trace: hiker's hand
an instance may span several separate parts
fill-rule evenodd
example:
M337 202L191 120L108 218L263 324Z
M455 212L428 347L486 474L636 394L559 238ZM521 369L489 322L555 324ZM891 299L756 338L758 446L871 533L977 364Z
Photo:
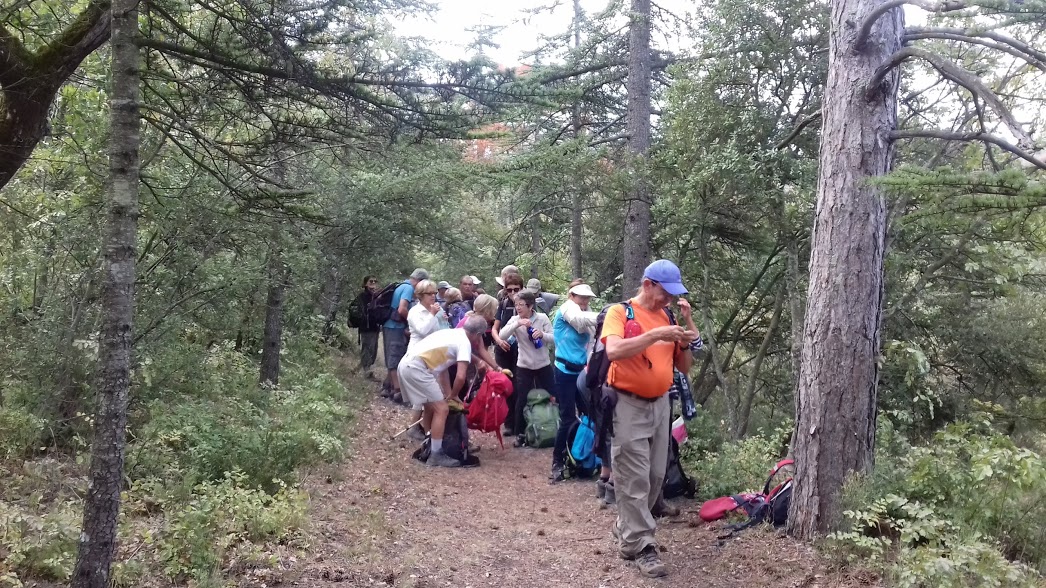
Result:
M506 341L502 339L498 338L496 341L496 343L502 350L507 352L511 349L511 345Z
M519 325L525 328L528 328L532 326L531 320L528 318L524 318L526 319L520 319L519 321Z
M677 325L668 325L654 328L647 332L648 335L656 341L677 342L679 341L684 329Z
M680 297L677 301L681 316L685 322L689 323L692 319L692 308L688 300L685 298Z
M699 333L694 330L684 330L680 339L678 339L678 343L687 346L694 340L699 337Z
M539 330L534 330L532 335L531 338L533 341L537 341L543 337L543 332Z

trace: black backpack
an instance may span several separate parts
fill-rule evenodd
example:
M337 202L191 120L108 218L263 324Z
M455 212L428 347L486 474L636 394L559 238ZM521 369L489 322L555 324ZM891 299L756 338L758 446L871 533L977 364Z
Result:
M375 293L366 306L365 313L370 324L380 326L392 317L399 322L403 322L397 313L392 309L391 304L396 290L401 283L390 283L379 291Z
M477 456L469 454L468 448L469 442L469 432L465 412L452 410L447 416L443 440L443 450L448 456L461 462L462 467L475 467L480 465L480 461ZM422 445L413 453L412 457L423 462L427 461L431 453L430 437L426 437Z
M363 300L363 292L349 304L347 315L347 325L351 328L366 328L368 325L366 310Z
M678 444L674 437L670 437L670 448L667 467L663 485L664 498L668 499L682 496L693 499L696 495L697 489L697 482L684 471L681 464Z

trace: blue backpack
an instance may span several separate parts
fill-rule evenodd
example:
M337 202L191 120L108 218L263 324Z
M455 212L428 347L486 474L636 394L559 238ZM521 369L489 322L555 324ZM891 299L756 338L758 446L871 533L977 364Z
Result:
M588 416L584 415L571 427L567 441L567 464L571 477L582 478L589 478L598 473L602 461L595 453L595 447L596 435L593 423Z

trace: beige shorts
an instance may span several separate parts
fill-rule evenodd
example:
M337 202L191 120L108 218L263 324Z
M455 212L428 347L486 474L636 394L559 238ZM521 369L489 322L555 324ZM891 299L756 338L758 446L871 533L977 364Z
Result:
M400 363L398 370L400 382L400 389L404 399L416 408L426 403L444 401L444 395L435 374L429 369L417 365L412 361L405 361Z

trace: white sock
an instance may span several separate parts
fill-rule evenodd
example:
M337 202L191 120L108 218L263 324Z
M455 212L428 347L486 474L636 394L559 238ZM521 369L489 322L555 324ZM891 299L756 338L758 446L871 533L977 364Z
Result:
M431 439L431 453L437 453L442 451L442 439Z

